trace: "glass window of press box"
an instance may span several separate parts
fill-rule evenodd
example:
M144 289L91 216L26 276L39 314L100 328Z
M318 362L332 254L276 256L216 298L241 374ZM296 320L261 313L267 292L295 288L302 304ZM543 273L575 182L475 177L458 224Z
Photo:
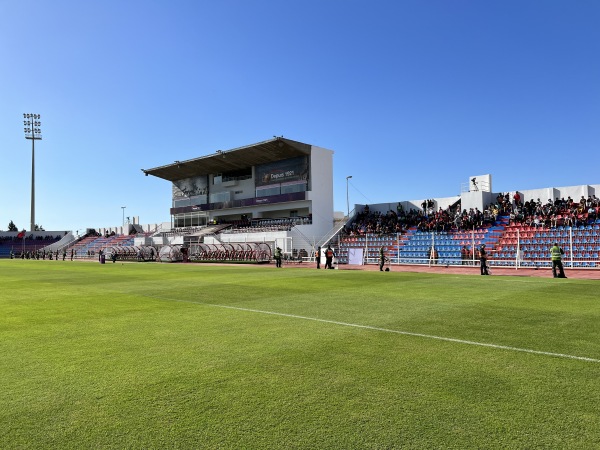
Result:
M258 187L256 189L256 197L263 197L300 192L303 192L307 190L307 181L295 181L291 182L271 185Z
M190 227L205 226L208 222L208 218L205 212L189 212L187 213L178 214L172 217L173 221L173 227L177 228Z
M178 207L206 204L207 202L207 195L200 195L199 196L185 197L181 197L173 200L173 207L177 208Z

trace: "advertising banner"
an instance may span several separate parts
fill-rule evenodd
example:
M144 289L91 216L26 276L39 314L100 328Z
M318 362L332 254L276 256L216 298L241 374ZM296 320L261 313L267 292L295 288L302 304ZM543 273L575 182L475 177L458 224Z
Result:
M348 264L357 265L363 265L363 255L364 249L362 248L349 248L348 251Z
M304 156L294 158L256 166L255 180L256 186L263 186L276 183L280 183L294 181L307 180L308 176L308 158Z
M195 177L178 180L173 182L172 191L172 196L173 200L184 198L189 198L201 195L205 195L208 193L207 178L206 176L198 176L200 177Z

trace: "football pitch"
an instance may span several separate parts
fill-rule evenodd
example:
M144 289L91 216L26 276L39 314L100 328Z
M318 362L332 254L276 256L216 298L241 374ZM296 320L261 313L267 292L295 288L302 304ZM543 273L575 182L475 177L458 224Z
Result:
M478 448L600 448L600 282L592 280L351 271L245 266L218 266L171 264L111 264L53 261L0 260L0 448L202 448L291 449Z

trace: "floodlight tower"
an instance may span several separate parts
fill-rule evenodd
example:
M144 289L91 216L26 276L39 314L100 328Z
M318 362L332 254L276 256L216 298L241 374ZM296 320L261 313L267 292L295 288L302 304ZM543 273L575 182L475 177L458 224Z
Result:
M35 232L35 140L42 140L41 129L41 120L40 122L41 115L35 114L23 113L23 119L25 138L32 140L32 167L31 190L31 217L30 230Z
M346 177L346 184L347 190L346 188L347 198L347 214L349 218L349 191L348 189L349 179L353 178L352 177L352 175Z

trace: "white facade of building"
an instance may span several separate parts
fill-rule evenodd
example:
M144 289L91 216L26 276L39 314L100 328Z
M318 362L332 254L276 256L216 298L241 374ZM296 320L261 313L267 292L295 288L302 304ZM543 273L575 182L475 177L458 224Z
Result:
M297 222L292 231L283 231L221 234L218 238L223 242L274 242L286 251L303 248L308 251L332 230L334 221L333 190L333 151L327 149L282 138L275 139L232 150L222 151L192 160L176 162L167 166L144 170L145 174L160 177L173 183L173 199L171 213L173 228L194 228L213 224L249 221L254 224L291 220Z

